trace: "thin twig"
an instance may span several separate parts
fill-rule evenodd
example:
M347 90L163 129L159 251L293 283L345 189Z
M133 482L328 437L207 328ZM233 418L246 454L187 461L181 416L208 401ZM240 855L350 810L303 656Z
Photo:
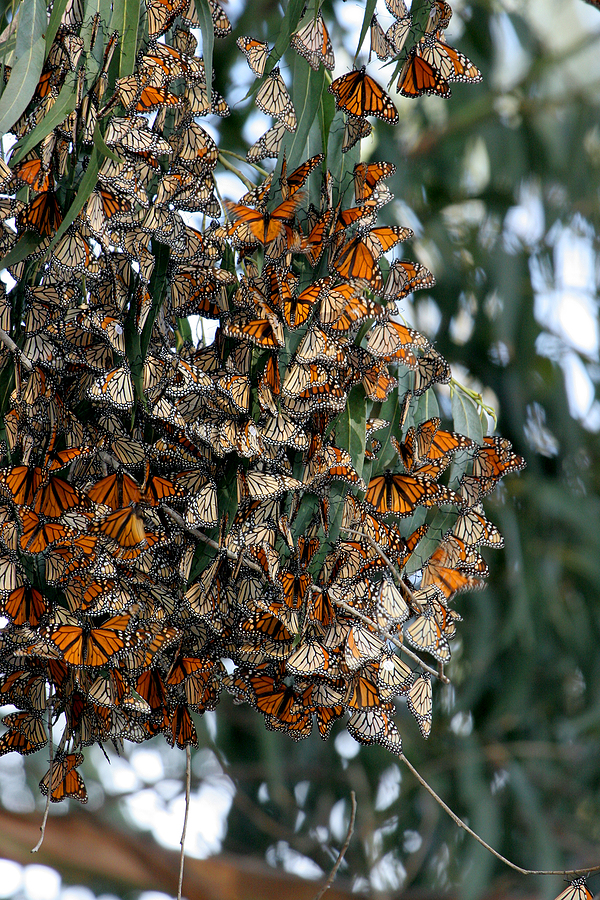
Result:
M388 631L379 626L377 622L343 601L334 598L330 598L334 604L350 613L361 621L377 630L382 638L388 640L402 652L418 664L424 670L444 684L449 684L450 680L447 676L430 667L425 663L403 643L396 638Z
M40 827L41 835L39 841L31 851L31 853L37 853L41 847L44 839L46 826L49 813L52 792L53 772L53 749L52 726L52 702L48 707L48 721L49 743L49 782L44 813L42 823Z
M402 753L397 756L407 767L419 782L443 810L447 813L457 826L464 830L495 857L513 870L524 875L557 875L575 877L600 871L600 864L593 866L588 866L583 869L571 870L536 870L523 868L512 862L503 856L486 842L461 819L453 811L439 796Z
M188 533L197 538L214 549L224 551L217 542L211 539L195 528L188 526L180 515L169 507L163 506L164 512L175 522ZM265 578L264 570L258 564L247 558L244 558L244 565L260 574L263 579ZM228 549L225 552L228 559L233 560L237 562L240 554L238 554Z
M184 872L185 844L190 803L191 783L191 752L190 745L186 744L186 779L185 808L184 819L180 844L180 860L178 884L177 896L177 900L181 900L182 896L182 888Z
M256 171L264 177L268 177L269 173L265 169L254 162L249 160L245 157L239 154L232 151L220 148L220 154L224 153L237 159L253 167Z
M355 791L351 791L351 811L350 820L347 833L346 838L333 867L325 883L316 895L314 900L319 900L331 886L334 880L341 863L349 846L354 830L357 806Z
M248 190L254 190L255 186L242 172L230 163L223 157L222 153L219 152L218 159L222 166L236 175L242 182Z
M403 580L398 569L391 561L377 541L374 540L370 535L357 530L342 526L340 530L350 533L365 539L369 544L382 558L394 576L397 584L401 591L405 594L405 598L415 606L419 606L418 600L416 601L413 593Z
M24 366L26 368L31 371L33 369L33 365L29 358L24 355L19 347L5 331L0 328L0 342L4 344L11 352L17 356L19 360Z

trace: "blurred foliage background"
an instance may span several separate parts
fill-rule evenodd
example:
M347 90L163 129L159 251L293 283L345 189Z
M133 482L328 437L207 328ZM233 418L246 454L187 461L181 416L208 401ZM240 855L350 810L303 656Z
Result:
M365 158L393 160L398 171L389 184L397 199L383 210L382 219L412 226L417 236L410 253L434 271L438 284L404 307L406 318L435 340L461 383L480 392L498 412L498 429L528 461L528 470L507 480L486 508L506 537L505 551L485 554L493 573L484 592L460 595L455 606L464 618L453 646L452 687L435 690L433 731L426 743L402 708L397 716L406 755L448 803L490 843L520 865L535 868L583 867L600 863L600 657L597 651L600 623L600 439L598 306L600 199L600 12L578 0L456 0L447 39L472 59L485 75L479 86L453 85L453 99L424 98L416 103L399 97L400 126L374 128L374 139L363 144ZM561 890L561 878L527 880L510 872L456 828L405 770L380 748L360 748L345 732L323 744L316 735L298 745L264 729L262 717L224 697L216 714L207 714L200 729L205 745L195 753L187 850L192 857L223 853L249 856L277 869L316 879L329 870L346 833L352 789L358 800L357 828L342 868L340 886L378 897L553 897ZM151 828L154 840L175 849L182 826L184 754L158 740L108 764L99 750L86 760L90 804L80 816L98 818L103 830ZM84 853L79 868L61 870L63 878L0 862L0 895L38 900L99 895L137 896L136 885L87 871ZM217 49L215 86L234 102L244 96L248 76L234 37L271 35L281 13L272 0L229 5L235 33ZM43 808L37 785L45 760L0 758L0 797L5 822ZM219 127L221 146L242 153L264 128L248 100L237 104ZM351 0L324 5L335 46L354 48L364 5ZM24 850L4 828L0 831L0 857L22 861ZM74 812L63 803L49 820L49 834ZM351 59L338 52L336 73L350 68ZM449 395L439 392L440 406L449 412ZM307 883L301 896L312 897L317 887ZM67 888L75 879L88 888Z

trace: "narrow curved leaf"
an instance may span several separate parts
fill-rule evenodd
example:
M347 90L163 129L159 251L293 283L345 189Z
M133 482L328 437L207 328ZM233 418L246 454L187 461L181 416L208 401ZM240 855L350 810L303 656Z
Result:
M80 182L79 188L75 197L53 239L49 249L56 245L65 233L81 211L96 186L98 173L102 161L102 157L95 146L89 160L88 166Z
M134 72L137 49L137 39L140 9L139 0L115 0L113 7L113 13L110 26L111 31L119 31L119 77L125 77L130 75Z
M481 421L477 407L473 400L461 390L455 388L452 395L452 411L455 430L468 437L480 444L483 443L483 433Z
M20 57L12 68L11 76L9 82L0 98L0 134L6 134L26 109L33 96L41 74L45 57L45 38L41 35L30 47L27 53Z
M212 96L213 57L214 43L214 28L211 11L208 0L195 0L196 8L200 21L202 37L202 50L204 65L206 82L207 98Z

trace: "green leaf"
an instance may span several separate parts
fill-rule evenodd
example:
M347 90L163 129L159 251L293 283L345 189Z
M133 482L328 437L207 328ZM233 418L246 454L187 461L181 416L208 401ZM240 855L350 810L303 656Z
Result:
M27 49L25 53L19 58L13 66L9 82L0 98L0 134L6 134L26 109L33 96L41 74L45 57L45 40L43 36L39 36ZM18 46L21 27L17 39Z
M137 49L137 42L140 7L139 0L114 0L113 9L110 25L110 31L119 31L119 77L125 77L130 75L134 72Z
M7 269L17 264L27 258L37 247L42 239L40 235L31 231L27 231L22 235L18 241L12 248L0 261L0 269Z
M317 122L323 95L326 91L325 72L322 66L316 73L302 56L296 55L294 60L292 86L292 100L298 121L296 132L292 135L292 139L287 152L288 171L293 170L306 159L320 152L322 147L320 132L318 128L311 132L313 124Z
M46 4L45 0L25 0L19 10L19 20L17 25L15 54L17 60L24 56L28 56L32 47L40 37L45 37L48 24Z
M452 396L452 411L455 430L480 444L483 444L483 434L481 421L476 404L471 398L458 388L455 387Z
M321 131L321 137L322 151L326 160L328 156L329 137L331 133L332 125L335 115L335 102L333 96L329 93L328 88L331 81L330 76L326 74L325 79L324 90L322 91L319 110L319 124Z
M354 59L358 56L368 30L369 30L370 24L375 11L377 0L367 0L363 22L359 39Z
M265 67L265 75L268 75L277 64L289 46L291 35L296 31L304 9L305 4L305 0L290 0L281 23L279 33L273 49L270 54Z
M362 476L365 460L366 432L365 428L366 414L366 396L362 385L358 385L350 392L345 410L335 422L336 444L349 451L354 466L358 474Z
M70 0L55 0L52 7L52 11L49 20L46 32L46 49L49 50L59 28L60 22Z
M119 164L123 164L124 160L115 153L105 142L99 127L97 124L94 130L93 138L93 142L102 157L108 157Z
M96 186L98 173L102 160L100 155L96 147L93 148L86 171L81 179L78 191L51 243L49 250L58 243L60 239L66 232L81 211Z
M435 393L433 389L429 389L424 394L420 396L414 410L414 421L419 424L432 418L439 417L439 407Z
M77 87L75 77L71 75L62 87L56 101L45 116L23 140L17 144L16 148L11 157L11 164L14 164L24 157L28 152L38 144L59 125L60 125L75 108L77 100Z
M214 28L211 11L208 0L195 0L196 8L200 22L202 37L202 48L207 90L207 95L210 101L212 94L213 61L214 39Z

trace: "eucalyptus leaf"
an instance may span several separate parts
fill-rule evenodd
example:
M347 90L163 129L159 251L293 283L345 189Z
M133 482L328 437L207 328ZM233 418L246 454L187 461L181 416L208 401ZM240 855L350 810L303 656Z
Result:
M10 79L0 99L0 134L7 133L27 108L35 92L43 67L45 56L45 38L41 35L16 62L12 68Z
M480 444L483 444L483 436L482 425L477 406L472 399L459 388L454 388L452 395L452 411L455 430Z
M78 216L96 186L98 173L101 165L102 159L96 147L93 148L86 171L81 179L77 193L50 245L50 249L55 246Z
M195 0L196 9L200 22L202 38L203 57L206 83L207 96L210 100L212 94L213 61L214 41L214 28L211 11L208 0Z
M119 65L119 77L125 77L132 74L135 67L140 6L139 0L114 0L110 30L119 32L119 47L118 51Z

